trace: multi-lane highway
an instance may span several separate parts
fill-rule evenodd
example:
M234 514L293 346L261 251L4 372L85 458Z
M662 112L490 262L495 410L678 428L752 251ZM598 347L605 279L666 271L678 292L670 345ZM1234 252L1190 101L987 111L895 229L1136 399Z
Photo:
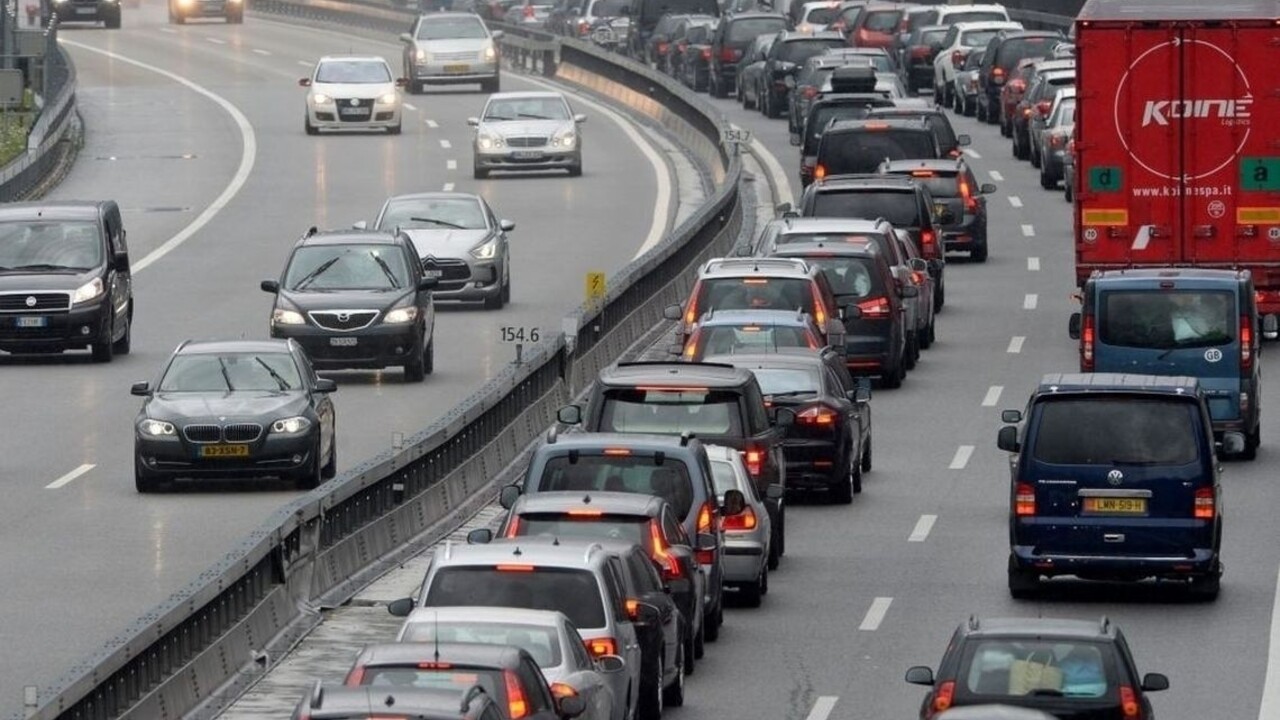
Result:
M479 112L485 97L474 90L448 90L408 97L403 136L305 136L302 91L296 83L322 53L378 53L400 68L399 46L254 18L242 25L204 24L168 26L163 3L127 9L124 30L66 28L60 33L78 68L80 107L88 139L72 172L50 198L114 198L123 210L134 267L137 308L132 354L98 366L79 354L49 361L0 358L0 381L8 420L0 437L5 499L0 508L0 609L0 716L19 710L23 686L48 683L213 563L297 491L281 485L200 486L142 497L132 487L132 424L139 402L128 394L131 381L150 379L184 337L265 337L271 298L257 289L260 279L277 276L290 245L311 225L336 229L373 216L389 193L450 189L481 192L502 218L512 219L513 303L500 312L440 307L436 338L436 373L420 385L404 385L400 373L336 372L340 468L389 448L393 431L410 435L447 411L512 358L512 348L498 343L497 326L508 324L558 329L564 312L581 301L583 275L589 270L614 270L627 263L668 218L652 219L671 188L663 164L660 178L635 137L594 105L575 103L590 118L584 129L585 175L574 180L559 174L474 181L471 177L471 133L464 119ZM504 89L534 89L530 83L510 76Z

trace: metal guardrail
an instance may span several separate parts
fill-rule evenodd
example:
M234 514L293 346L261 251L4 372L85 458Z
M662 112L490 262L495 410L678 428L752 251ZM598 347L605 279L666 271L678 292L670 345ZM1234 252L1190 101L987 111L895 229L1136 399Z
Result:
M76 77L74 65L66 51L56 45L56 23L46 34L47 49L43 68L44 78L43 107L29 133L27 151L0 169L0 202L11 202L25 199L48 178L61 156L58 147L74 119L76 106Z
M1022 23L1027 29L1061 30L1065 36L1074 23L1075 15L1068 16L1035 10L1010 8L1008 12L1011 19Z

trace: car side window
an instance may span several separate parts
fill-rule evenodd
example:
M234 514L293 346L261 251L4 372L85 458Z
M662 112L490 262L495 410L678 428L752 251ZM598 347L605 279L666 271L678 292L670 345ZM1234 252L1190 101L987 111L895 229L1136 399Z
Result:
M823 375L827 386L827 395L837 397L842 399L846 397L846 388L843 387L839 379L835 374L830 367L824 367Z
M530 658L522 658L519 669L520 682L528 689L527 695L531 703L530 714L535 715L542 711L552 710L554 706L554 701L551 696L545 679L540 670Z
M611 558L605 567L605 576L615 617L615 621L623 621L628 619L625 607L625 600L627 596L627 591L615 564L616 560Z
M626 557L633 576L637 582L639 593L644 594L662 591L662 582L655 569L652 562L645 557L640 551L628 553Z
M503 716L497 709L496 704L490 703L484 709L480 720L504 720Z
M662 520L663 533L669 544L678 545L692 546L690 542L689 538L682 525L670 510L668 509L663 511Z
M569 651L573 658L575 666L580 669L590 669L594 668L592 659L586 650L585 642L581 636L577 628L570 623L566 626L569 637Z
M758 434L769 430L769 420L763 397L754 378L744 394L743 399L749 406L751 434Z

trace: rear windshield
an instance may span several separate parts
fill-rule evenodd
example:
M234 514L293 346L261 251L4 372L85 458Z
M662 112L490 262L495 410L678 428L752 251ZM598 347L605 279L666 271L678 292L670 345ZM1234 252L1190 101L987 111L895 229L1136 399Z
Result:
M816 368L758 368L753 371L764 395L791 394L802 395L819 394L821 386L821 381Z
M546 626L497 622L479 622L448 620L442 622L424 620L407 624L400 640L406 642L428 642L467 643L506 646L513 645L526 650L541 668L553 668L561 664L560 644L555 628Z
M827 174L874 173L884 160L929 159L937 158L936 142L931 132L926 131L891 128L889 129L839 133L838 137L828 135L830 142L823 142L819 149L819 163L825 167Z
M531 568L514 564L510 569L489 566L441 568L434 576L423 605L429 607L472 605L561 611L580 629L593 629L605 627L606 617L600 589L595 578L590 571L568 568Z
M810 155L816 154L820 134L832 119L861 119L867 117L871 110L876 104L870 100L865 104L837 104L820 106L812 109L806 122L806 136L804 141L803 154Z
M574 455L561 455L549 458L536 485L536 491L592 491L625 492L660 496L670 503L678 516L685 517L692 504L692 483L687 465L681 460L665 457L659 465L654 455L634 455L626 454L594 455L579 453ZM614 452L622 453L627 451L620 449Z
M719 16L719 7L716 0L661 0L657 2L645 0L641 4L641 22L647 24L655 23L661 16L669 13L676 14L693 14Z
M498 669L483 669L459 667L425 668L415 664L367 666L359 684L383 688L443 690L461 693L473 685L480 685L489 696L496 698L505 698L502 671Z
M832 38L830 39L814 39L794 40L782 44L778 51L777 60L794 63L798 65L802 64L811 57L822 53L829 48L846 47L846 43L840 39Z
M705 279L700 284L700 290L695 307L699 316L711 310L726 310L763 309L797 311L816 315L812 282L807 278L726 277Z
M923 225L916 192L884 190L876 191L819 192L815 194L812 210L804 214L819 217L840 217L870 219L882 217L898 228L919 227Z
M744 435L738 393L702 388L622 388L605 390L600 432L671 434L689 433L740 437Z
M1008 697L1023 697L1033 694L1056 697L1103 698L1113 694L1112 678L1114 674L1111 649L1103 644L1065 638L1055 638L1051 640L990 638L967 642L957 678L965 695L998 696L1001 703Z
M726 491L733 489L740 489L733 464L728 461L711 459L711 464L714 489L718 497L722 497Z
M948 13L943 22L948 25L953 25L958 23L977 22L985 22L1006 21L1007 19L1003 13L991 11L968 11L970 12ZM990 31L993 36L996 31Z
M781 348L817 348L814 340L803 327L756 325L745 325L739 326L717 326L704 328L697 333L697 341L704 356L740 353L767 352Z
M883 33L894 33L899 24L902 12L901 10L886 10L882 11L868 11L863 27L868 30Z
M954 174L936 174L926 177L912 176L908 173L891 173L906 176L911 176L913 180L927 188L934 199L959 198L959 184Z
M1114 397L1064 397L1045 401L1040 404L1038 425L1033 448L1035 459L1043 463L1068 465L1181 465L1196 461L1200 449L1196 439L1196 406L1192 402L1127 396Z
M786 25L785 19L779 18L755 18L734 21L730 23L728 33L728 40L732 42L748 42L760 34L775 33L785 29Z
M889 117L914 118L924 120L933 134L940 148L947 149L957 147L957 138L949 121L945 115L923 112L915 114L900 111L886 114Z
M872 258L860 257L838 257L829 257L809 258L808 262L818 265L824 272L832 288L833 293L838 296L853 296L858 298L884 294L884 288Z
M989 42L999 31L994 30L978 30L962 33L960 37L960 45L964 47L974 48L985 47Z
M1047 57L1058 40L1045 37L1032 37L1030 38L1016 38L1008 40L1000 45L998 50L995 64L1008 70L1014 68L1020 60L1033 57Z
M1237 332L1234 294L1224 291L1109 291L1102 294L1099 303L1100 341L1107 345L1137 348L1164 349L1220 346L1233 343Z
M607 514L597 515L570 515L563 513L520 514L516 527L515 536L552 536L561 540L618 540L644 545L646 541L649 518L644 516Z

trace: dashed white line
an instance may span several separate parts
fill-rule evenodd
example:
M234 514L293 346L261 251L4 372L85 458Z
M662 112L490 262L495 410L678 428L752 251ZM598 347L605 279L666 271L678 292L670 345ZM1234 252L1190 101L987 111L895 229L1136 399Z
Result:
M965 468L975 449L975 446L969 445L960 445L957 449L955 454L949 465L949 469L958 470Z
M932 528L936 522L938 516L933 514L923 514L918 520L908 539L908 542L924 542L927 538Z
M425 120L426 125L430 128L437 128L439 127L438 123L434 120L430 119Z
M304 67L311 67L315 64L313 62L302 60L297 60L297 64Z
M447 169L452 170L456 170L458 166L456 160L451 159L446 162Z
M892 602L892 597L876 597L873 601L871 605L859 626L859 630L866 631L874 631L878 629L884 618Z
M1027 257L1027 267L1028 271L1041 271L1040 257Z
M455 187L455 183L450 182L448 183L444 183L442 190L444 192L450 192L454 191Z
M1036 233L1033 225L1029 224L1021 224L1021 230L1022 234L1026 237L1034 237Z
M226 44L226 41L222 39L213 37L205 37L206 41L216 44Z
M1023 309L1028 310L1033 310L1037 308L1038 302L1038 294L1026 294L1024 298Z
M440 146L444 149L451 149L452 147L451 142L446 139L439 139Z
M1021 353L1023 345L1025 341L1025 336L1013 336L1011 339L1007 349L1007 352L1011 354L1016 354Z
M63 487L94 468L95 464L83 464L45 486L46 489L57 489Z
M992 179L998 182L1005 180L1003 176L999 171L992 170L988 172Z
M407 110L413 111L417 110L416 106L406 102L402 103L402 107Z
M1003 386L997 385L989 387L982 401L981 405L984 407L993 407L997 405L1003 390Z
M963 153L975 159L982 159L981 154L974 150L969 148L964 148Z
M166 28L162 27L159 31L170 34L175 34L178 32L175 30L170 28Z
M816 699L813 707L807 716L805 720L827 720L833 709L838 699L838 696L821 696Z
M1011 206L1015 208L1023 208L1023 201L1019 196L1012 196L1008 196L1008 200Z
M269 51L264 49L255 48L251 51L259 55L266 56L270 56L273 54Z

